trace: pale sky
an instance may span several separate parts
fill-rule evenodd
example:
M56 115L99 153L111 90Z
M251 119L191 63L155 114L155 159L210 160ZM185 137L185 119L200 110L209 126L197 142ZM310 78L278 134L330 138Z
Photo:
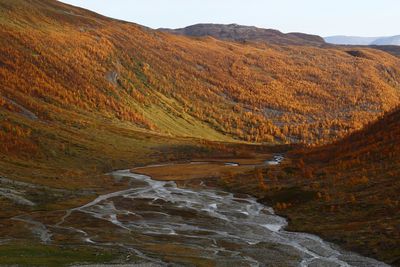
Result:
M277 29L283 32L300 32L316 34L323 36L338 35L373 36L383 36L400 35L400 0L62 0L62 2L86 8L107 16L144 25L153 28L179 28L198 23L220 23L227 24L232 23Z

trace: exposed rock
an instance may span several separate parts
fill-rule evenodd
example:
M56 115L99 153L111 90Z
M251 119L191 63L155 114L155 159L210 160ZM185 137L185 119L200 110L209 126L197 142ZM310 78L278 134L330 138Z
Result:
M114 71L112 71L107 73L106 74L106 79L110 82L115 85L117 85L118 79L118 73Z

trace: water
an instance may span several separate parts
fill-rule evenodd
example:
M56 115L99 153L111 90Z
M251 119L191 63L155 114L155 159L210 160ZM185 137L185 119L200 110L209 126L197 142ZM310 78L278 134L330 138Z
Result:
M276 154L278 155L274 155L273 159L265 162L268 165L278 165L284 160L284 156L280 154Z
M132 189L104 195L81 207L70 210L58 224L61 228L73 214L80 215L79 222L68 228L80 233L82 241L99 246L119 246L129 250L138 257L147 262L151 262L161 265L170 264L214 266L355 266L388 266L375 260L344 251L311 234L288 232L284 230L287 223L285 219L274 214L274 210L257 202L255 198L248 196L236 196L230 193L210 188L193 189L179 188L174 182L154 181L149 176L132 173L127 169L111 173L116 179L131 179ZM103 221L107 224L102 231L93 226L80 226L81 222L90 221L90 219Z

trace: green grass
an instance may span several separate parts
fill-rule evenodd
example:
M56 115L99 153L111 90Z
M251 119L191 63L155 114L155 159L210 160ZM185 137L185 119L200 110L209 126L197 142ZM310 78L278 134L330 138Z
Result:
M146 118L154 123L162 133L168 133L175 136L202 138L209 140L220 141L234 141L232 138L219 132L210 125L184 112L180 104L176 100L168 98L162 94L156 93L154 97L159 99L162 104L161 106L157 105L152 105L151 107L143 108L143 112Z
M0 246L0 265L36 266L45 266L52 267L67 266L74 263L105 263L110 262L118 258L117 252L99 250L83 247L69 248L65 248L54 246L48 246L37 244L14 244L10 245L6 245Z

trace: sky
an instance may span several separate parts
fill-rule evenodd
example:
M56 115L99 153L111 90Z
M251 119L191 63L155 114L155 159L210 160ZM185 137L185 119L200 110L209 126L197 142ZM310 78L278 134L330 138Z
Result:
M367 37L400 35L400 0L61 0L63 2L82 7L110 17L133 22L153 28L179 28L198 23L220 23L227 24L232 23L277 29L283 32L303 32L322 36L341 35L363 36Z

